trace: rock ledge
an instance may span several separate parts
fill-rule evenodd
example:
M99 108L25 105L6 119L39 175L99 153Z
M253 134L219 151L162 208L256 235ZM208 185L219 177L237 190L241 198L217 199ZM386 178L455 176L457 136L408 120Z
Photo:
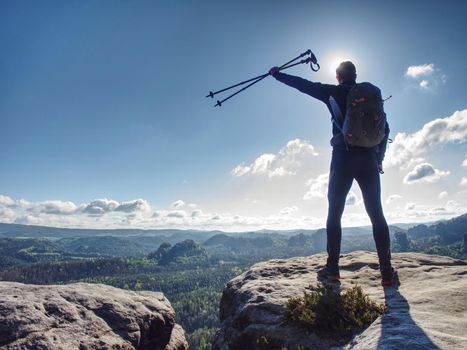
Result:
M213 350L266 349L255 345L260 336L268 340L268 350L279 349L286 346L288 350L295 350L300 346L304 349L344 349L348 350L393 349L462 349L467 343L466 331L467 327L467 266L465 262L444 257L413 253L393 254L393 264L400 276L400 286L381 287L376 254L367 252L352 252L341 257L341 288L347 288L357 283L371 299L388 306L388 313L382 316L348 344L341 344L332 339L321 339L312 332L306 332L292 325L283 323L284 305L289 298L303 295L303 291L311 284L315 286L318 282L316 272L325 262L325 255L321 254L308 257L300 257L282 260L276 259L256 264L248 271L230 281L224 289L220 307L220 316L222 325L213 342Z
M97 349L143 350L150 349L171 350L188 349L183 329L175 323L175 314L169 302L162 293L152 292L133 292L99 284L76 283L65 285L31 285L9 282L0 282L0 349L44 349L51 350L68 349L86 350Z

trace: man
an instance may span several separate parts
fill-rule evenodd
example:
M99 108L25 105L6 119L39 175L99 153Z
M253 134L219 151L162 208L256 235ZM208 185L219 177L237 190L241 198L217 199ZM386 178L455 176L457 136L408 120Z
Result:
M336 109L340 110L340 117L346 117L347 96L352 86L356 84L356 68L352 62L347 61L341 63L336 70L336 77L338 85L323 84L306 80L299 77L281 73L278 67L272 67L269 73L277 80L317 99L326 104L333 118L331 146L333 147L329 178L328 197L328 213L326 226L327 234L327 247L328 257L326 266L319 273L320 277L333 281L340 280L339 265L340 248L342 232L341 227L341 218L344 210L346 198L354 179L358 182L362 192L365 208L372 223L373 233L378 255L383 285L391 285L395 276L395 272L391 265L389 230L383 212L381 202L380 171L382 174L382 167L389 131L387 122L385 128L385 137L377 147L367 148L347 145L342 132L342 124L336 125L339 120Z

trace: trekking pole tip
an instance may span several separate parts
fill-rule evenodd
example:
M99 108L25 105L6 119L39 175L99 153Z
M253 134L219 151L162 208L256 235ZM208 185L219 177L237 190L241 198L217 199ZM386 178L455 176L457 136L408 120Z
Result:
M214 97L214 93L211 91L209 91L209 94L205 97L209 97L213 98Z
M223 106L222 105L221 101L217 100L217 104L216 102L215 107L217 106L221 107L219 106Z

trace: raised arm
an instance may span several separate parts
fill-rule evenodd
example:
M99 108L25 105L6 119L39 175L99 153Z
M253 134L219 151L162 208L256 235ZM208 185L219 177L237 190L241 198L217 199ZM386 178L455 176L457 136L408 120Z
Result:
M301 92L309 95L327 104L331 95L332 90L336 87L333 85L325 84L314 82L295 76L279 72L277 66L270 69L270 74L277 80L300 91Z

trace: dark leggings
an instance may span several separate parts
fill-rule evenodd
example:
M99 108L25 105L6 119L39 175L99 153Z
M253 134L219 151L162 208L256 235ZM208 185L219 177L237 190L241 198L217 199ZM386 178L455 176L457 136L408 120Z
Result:
M383 213L381 202L381 191L379 170L377 165L376 152L365 150L354 151L334 150L332 156L329 181L328 194L328 200L329 204L327 221L326 225L327 235L328 266L337 268L339 260L342 233L341 226L341 218L344 211L346 198L354 179L357 181L362 192L365 208L370 218L372 225L374 238L379 259L380 269L385 269L390 267L390 242L388 226Z

